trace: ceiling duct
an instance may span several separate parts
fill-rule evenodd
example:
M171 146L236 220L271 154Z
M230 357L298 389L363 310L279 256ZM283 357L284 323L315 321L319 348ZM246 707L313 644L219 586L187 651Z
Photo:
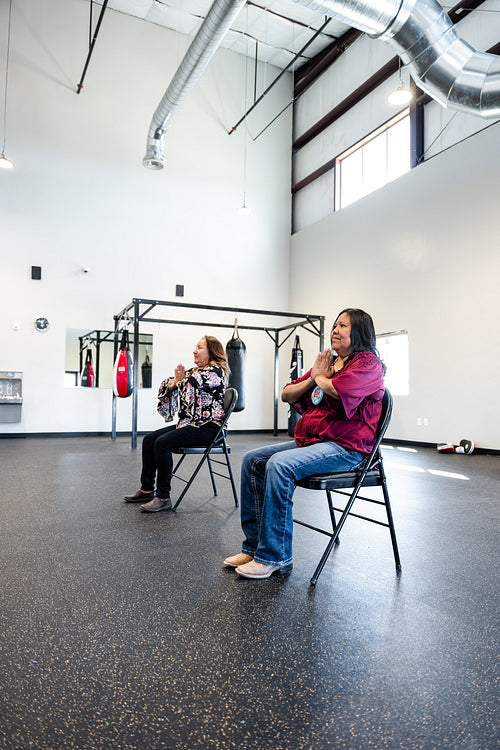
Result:
M500 57L477 51L461 38L441 5L435 0L293 0L299 4L327 16L336 18L374 38L387 42L399 55L420 88L445 107L487 118L500 118ZM161 169L165 165L164 140L169 124L197 81L244 4L246 0L215 0L158 107L151 122L143 165L153 169Z
M327 15L336 17L375 38L387 42L398 54L420 88L445 107L487 118L500 118L500 57L488 53L478 52L461 38L446 12L436 0L358 0L293 0L299 4Z
M164 152L164 139L169 126L176 113L190 93L240 11L245 4L247 0L215 0L185 55L177 71L154 114L149 128L146 153L143 159L143 166L155 170L162 169L166 163Z

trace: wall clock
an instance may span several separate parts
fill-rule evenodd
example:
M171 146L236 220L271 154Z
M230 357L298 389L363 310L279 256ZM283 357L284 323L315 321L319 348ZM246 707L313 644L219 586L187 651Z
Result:
M40 331L44 331L48 329L49 327L49 322L47 318L43 317L39 317L35 320L34 325L36 330Z

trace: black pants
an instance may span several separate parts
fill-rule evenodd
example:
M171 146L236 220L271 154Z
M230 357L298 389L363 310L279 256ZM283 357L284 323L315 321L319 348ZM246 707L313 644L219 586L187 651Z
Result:
M200 427L188 426L178 428L174 425L149 433L143 438L142 447L142 460L141 489L148 492L155 490L155 478L156 480L156 496L165 500L170 494L173 465L172 449L183 447L192 447L207 446L215 436L220 426L213 422Z

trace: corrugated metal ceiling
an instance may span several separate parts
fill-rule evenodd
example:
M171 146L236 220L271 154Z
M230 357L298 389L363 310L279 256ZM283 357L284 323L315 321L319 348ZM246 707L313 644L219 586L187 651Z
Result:
M221 46L255 59L283 69L303 47L324 22L325 18L316 12L303 7L289 0L265 0L261 2L249 1L224 39ZM190 36L194 36L212 3L211 0L109 0L107 12L114 10L176 31ZM350 27L332 18L324 31L307 49L293 67L298 67L320 52ZM103 2L94 0L96 18Z

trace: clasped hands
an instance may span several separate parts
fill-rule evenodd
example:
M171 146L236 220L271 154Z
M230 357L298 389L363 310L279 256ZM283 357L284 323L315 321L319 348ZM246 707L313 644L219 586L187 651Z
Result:
M177 387L178 383L184 379L186 375L186 371L184 366L182 364L178 364L175 369L174 377L170 378L169 382L170 390L172 390Z
M333 367L333 355L332 351L329 347L322 352L319 352L312 367L310 377L315 383L317 378L321 376L330 379L333 375L334 370Z

